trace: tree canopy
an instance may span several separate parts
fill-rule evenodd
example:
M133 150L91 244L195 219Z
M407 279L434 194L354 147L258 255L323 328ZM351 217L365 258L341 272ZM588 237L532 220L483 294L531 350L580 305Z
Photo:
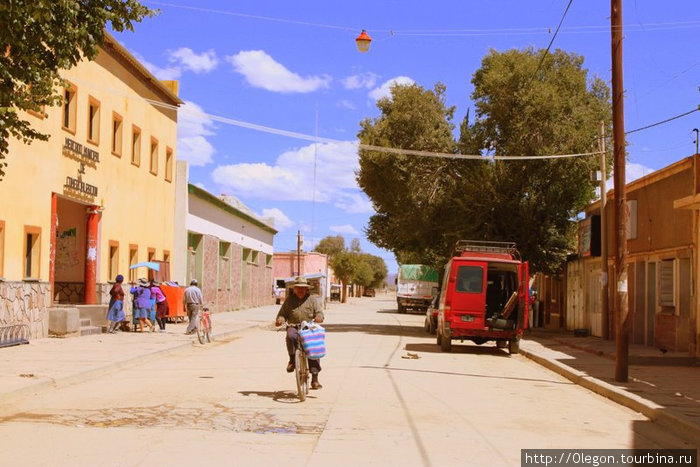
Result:
M36 139L47 140L49 136L34 130L18 111L31 111L42 113L45 106L61 105L62 100L60 71L71 68L84 58L93 60L104 40L104 30L108 22L115 31L133 30L134 23L156 13L134 0L5 0L0 3L0 181L4 175L5 159L8 150L10 137L15 137L28 144Z
M354 238L349 249L345 247L345 241L342 236L328 236L319 241L314 251L329 255L329 263L337 278L343 283L342 301L346 302L345 285L351 283L367 287L378 287L384 283L388 273L387 266L382 258L362 252L359 240Z
M455 242L460 239L515 241L534 271L555 272L572 249L573 225L571 220L594 197L594 188L589 180L590 171L599 167L599 156L528 160L466 160L403 155L399 156L361 149L358 182L374 204L377 214L372 216L367 231L368 238L376 244L393 251L401 262L415 262L441 266L451 254ZM471 123L469 112L460 126L459 140L454 141L450 129L453 110L444 106L444 86L438 84L432 92L415 85L393 87L391 98L377 102L381 115L373 120L365 119L360 124L359 139L366 144L449 153L519 156L589 153L594 150L601 120L610 123L610 91L601 79L589 77L581 56L558 50L542 59L545 51L526 50L489 51L472 78L475 118Z

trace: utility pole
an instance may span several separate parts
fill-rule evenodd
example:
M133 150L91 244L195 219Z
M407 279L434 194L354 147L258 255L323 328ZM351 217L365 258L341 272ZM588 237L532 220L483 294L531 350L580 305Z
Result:
M297 238L297 276L300 277L302 276L301 267L301 247L303 242L303 238L300 231L298 231Z
M615 246L616 251L615 264L615 277L616 281L614 314L616 325L616 351L615 380L619 382L626 382L628 378L628 310L627 296L628 288L627 263L627 217L625 175L625 141L623 104L624 94L623 78L622 27L622 0L611 0L611 40L612 62L612 100L613 122L613 139L614 151L613 155L614 175Z
M607 230L606 207L607 202L606 183L607 176L606 171L605 123L601 120L600 129L600 143L599 147L601 154L601 175L600 188L601 192L600 201L601 206L600 210L601 248L601 321L602 337L605 341L610 339L609 321L608 290L608 266L607 261L608 257L607 238Z

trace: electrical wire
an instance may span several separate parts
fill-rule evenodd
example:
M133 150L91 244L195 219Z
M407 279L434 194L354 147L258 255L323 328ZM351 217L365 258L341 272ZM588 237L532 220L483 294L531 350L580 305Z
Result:
M693 113L700 110L700 105L694 109L676 116L645 126L632 130L626 132L625 135L627 135L644 130L675 120L683 117Z
M480 29L463 28L457 29L381 29L371 28L372 33L388 33L391 37L400 36L488 36L511 35L544 34L551 34L551 28L545 27L533 27L531 28L502 28ZM334 25L259 15L240 13L228 10L214 9L157 1L145 0L143 3L170 8L189 10L225 16L231 16L258 20L345 31L356 31L369 28ZM678 22L667 22L625 25L625 32L643 31L641 32L679 29L700 28L700 21L680 21ZM572 26L560 29L562 33L609 33L610 25L594 25Z
M359 149L403 155L411 155L440 158L459 159L482 160L534 160L582 157L600 154L598 151L594 152L569 154L519 156L497 155L472 155L414 150L371 145L349 141L309 135L302 133L283 130L201 112L190 112L194 116L200 116L218 122L262 132L318 143L339 144L351 143L357 145ZM176 106L145 98L143 99L155 106L160 106L176 110ZM180 113L188 113L185 106Z
M530 81L535 78L541 67L557 35L566 16L573 1L574 0L569 0L569 1L565 10L556 29L554 34L551 39L540 60L532 79Z

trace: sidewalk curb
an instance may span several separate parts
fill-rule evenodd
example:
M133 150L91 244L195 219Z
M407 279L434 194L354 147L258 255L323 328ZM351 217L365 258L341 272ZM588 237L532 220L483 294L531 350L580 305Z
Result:
M681 414L675 414L669 413L668 409L653 402L619 388L606 382L590 376L586 373L572 368L558 361L544 357L533 351L521 348L520 352L523 356L585 388L642 414L651 420L700 445L700 426Z
M54 379L50 378L7 393L0 394L0 415L3 411L3 407L16 400L37 394L48 389L57 389L85 382L118 369L131 367L135 362L145 358L168 355L197 344L195 335L194 341L181 342L160 350L154 351L149 351L121 360L116 361L77 373ZM249 329L260 326L258 323L251 323L240 327L214 335L215 339L226 339L241 333Z

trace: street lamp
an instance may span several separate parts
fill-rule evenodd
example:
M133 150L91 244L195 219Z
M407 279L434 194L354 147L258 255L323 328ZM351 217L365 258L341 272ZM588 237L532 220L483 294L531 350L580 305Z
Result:
M357 45L358 51L363 52L363 53L368 51L372 40L370 36L367 34L366 30L363 29L360 35L355 39Z

